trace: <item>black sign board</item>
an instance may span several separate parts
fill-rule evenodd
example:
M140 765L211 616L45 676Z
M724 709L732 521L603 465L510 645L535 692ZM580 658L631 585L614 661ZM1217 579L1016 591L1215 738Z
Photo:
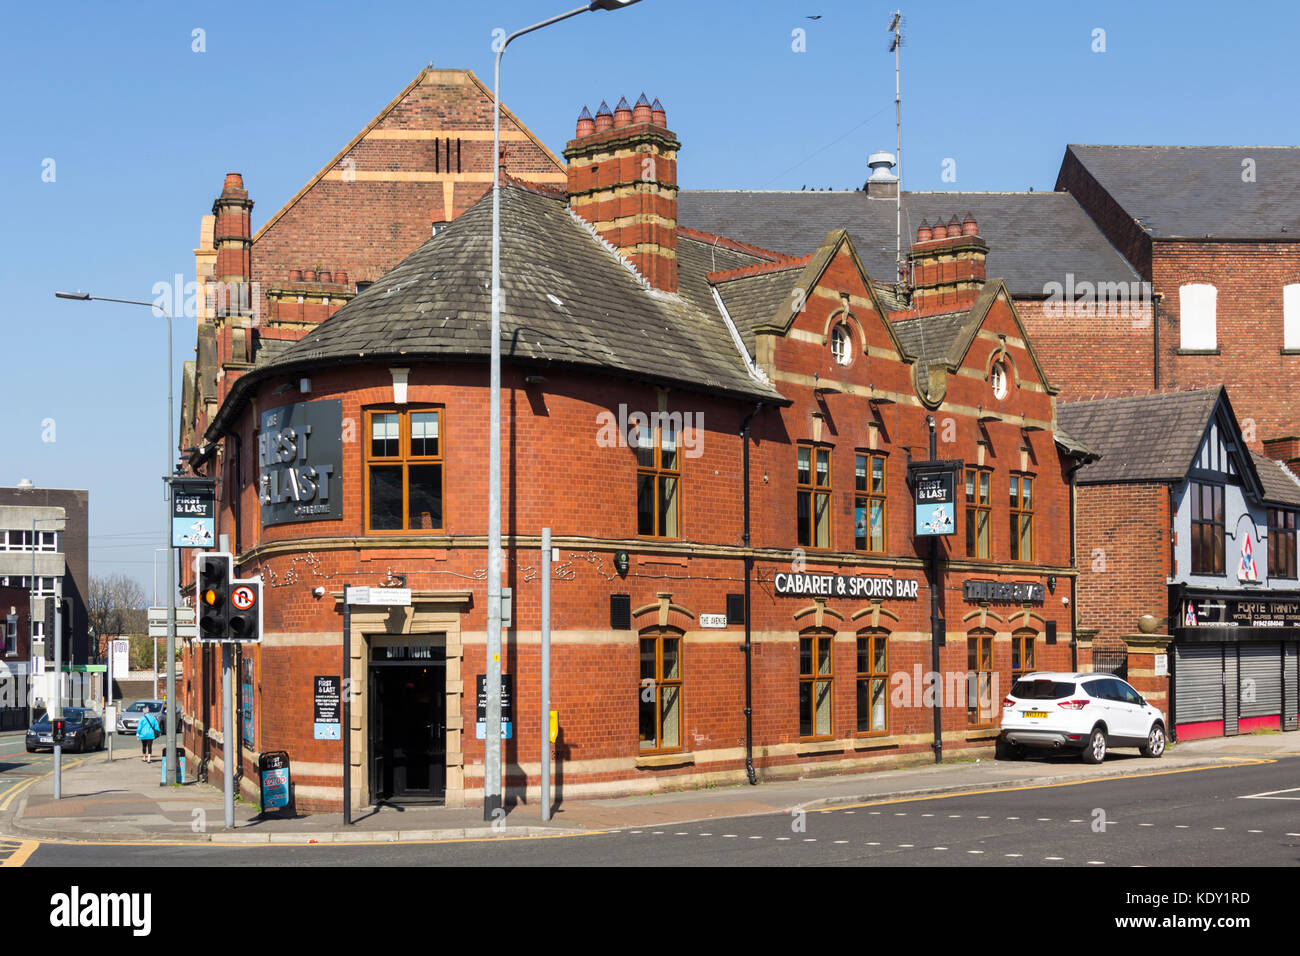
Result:
M963 583L963 598L968 601L979 601L1017 603L1030 603L1043 604L1045 597L1045 588L1043 584L1034 582L1002 582L978 580L968 580Z
M323 740L340 740L341 720L341 678L337 676L315 676L314 681L314 739Z
M342 419L341 400L335 399L289 405L263 412L258 440L259 494L263 525L322 520L341 520L342 516Z
M1249 599L1215 597L1210 595L1190 596L1186 600L1182 624L1186 627L1207 626L1217 627L1300 628L1300 596L1293 593L1285 597L1271 598L1265 594Z

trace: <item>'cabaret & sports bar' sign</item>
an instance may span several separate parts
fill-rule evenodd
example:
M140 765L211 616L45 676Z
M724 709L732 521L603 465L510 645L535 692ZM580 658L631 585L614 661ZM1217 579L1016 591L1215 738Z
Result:
M831 596L912 599L917 597L919 582L915 580L880 577L854 576L785 572L777 572L774 577L774 588L777 596Z

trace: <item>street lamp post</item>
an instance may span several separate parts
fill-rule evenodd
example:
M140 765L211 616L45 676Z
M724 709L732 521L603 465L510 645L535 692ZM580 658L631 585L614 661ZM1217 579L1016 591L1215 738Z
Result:
M172 317L167 309L155 302L95 296L85 293L55 292L57 298L81 301L102 301L143 306L160 311L167 318L167 383L168 389L166 470L163 477L166 487L165 529L168 560L167 569L167 637L166 650L167 680L165 721L167 731L165 783L171 785L177 783L177 771L175 669L175 557L172 547L172 521L170 500L171 482L176 454L173 432L173 385L172 381L173 355L172 342L173 338Z
M493 191L492 218L490 402L489 537L487 630L485 695L486 710L483 819L494 822L502 805L501 738L501 580L503 561L501 532L500 307L500 82L501 60L508 45L516 38L591 10L617 10L634 4L640 0L591 0L591 2L509 34L497 49L494 74L494 125L492 187Z

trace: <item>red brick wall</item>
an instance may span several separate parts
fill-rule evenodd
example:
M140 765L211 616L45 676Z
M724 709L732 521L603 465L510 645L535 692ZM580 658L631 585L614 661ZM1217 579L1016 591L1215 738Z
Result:
M1150 301L1126 313L1121 308L1108 313L1100 309L1089 310L1079 307L1069 310L1062 302L1018 299L1016 308L1043 366L1050 384L1060 389L1059 401L1067 402L1104 394L1119 394L1149 390L1154 386L1156 357L1154 343L1152 308ZM1161 338L1167 334L1162 325Z
M1099 628L1096 647L1120 647L1120 637L1138 632L1138 618L1147 613L1163 619L1167 612L1168 599L1167 578L1170 574L1170 537L1172 526L1167 487L1160 484L1125 484L1117 485L1081 485L1078 489L1077 523L1078 607L1080 628ZM1168 625L1163 620L1159 629L1164 633Z
M1155 291L1163 293L1161 308L1161 382L1185 387L1224 383L1249 445L1260 452L1265 438L1294 435L1300 415L1300 398L1294 385L1300 378L1300 354L1283 354L1283 287L1300 281L1300 242L1237 243L1221 242L1159 242L1154 243L1153 267ZM1217 355L1181 354L1179 346L1179 287L1191 283L1209 283L1217 288Z

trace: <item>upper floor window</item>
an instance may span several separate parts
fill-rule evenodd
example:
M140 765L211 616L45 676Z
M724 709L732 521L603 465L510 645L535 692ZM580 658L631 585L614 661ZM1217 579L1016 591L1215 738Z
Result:
M1189 284L1179 287L1180 347L1185 350L1213 350L1217 348L1217 288L1208 284Z
M1192 482L1189 493L1192 501L1191 522L1192 573L1219 575L1225 574L1225 537L1224 486Z
M800 445L797 449L797 507L798 545L806 547L831 548L831 449Z
M832 330L830 339L832 354L837 364L844 366L850 365L852 348L852 338L847 328L842 324L837 326Z
M33 532L20 530L0 531L0 551L32 551L35 539L35 550L41 552L56 552L58 548L58 532L50 531L38 531L33 539Z
M4 652L7 656L17 654L18 619L17 615L8 615L5 622L4 639Z
M858 454L856 458L855 483L855 549L876 552L885 552L886 490L886 460L884 455Z
M1270 577L1289 579L1297 579L1297 546L1296 511L1271 508L1268 511L1268 572Z
M1285 286L1283 290L1284 334L1284 348L1290 350L1300 350L1300 283L1294 283Z
M1002 361L996 361L992 366L990 373L990 384L994 395L997 400L1001 400L1006 397L1008 390L1008 377L1006 367Z
M1033 478L1029 476L1012 475L1010 486L1010 560L1028 562L1033 560L1033 498L1032 494Z
M966 512L966 553L968 557L983 558L991 558L990 526L991 522L991 503L990 492L992 471L967 467L965 474Z
M437 409L367 412L366 491L367 531L438 531L444 528L444 451L442 437L442 411Z
M637 472L638 534L659 537L679 537L680 437L670 415L656 416L662 420L652 424L638 424L636 438Z

